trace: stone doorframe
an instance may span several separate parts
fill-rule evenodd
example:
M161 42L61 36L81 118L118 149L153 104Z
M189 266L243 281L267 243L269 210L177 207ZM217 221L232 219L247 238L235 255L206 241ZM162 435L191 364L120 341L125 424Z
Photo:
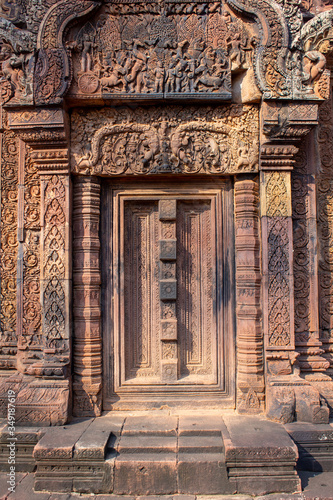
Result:
M74 405L80 415L99 415L102 409L101 394L102 375L100 310L99 223L100 189L98 175L77 175L72 206L72 185L67 115L62 104L70 79L70 52L65 47L63 34L73 15L84 17L101 5L97 2L60 1L50 9L42 24L38 40L38 58L34 83L34 106L12 102L6 108L7 128L12 135L3 141L17 140L19 152L14 162L17 173L18 194L17 347L9 344L1 365L13 371L2 375L1 400L4 415L8 388L15 388L17 395L17 421L59 424L67 422L71 408L71 394L73 389ZM328 97L327 72L311 84L317 91L312 94L299 92L299 72L290 68L302 69L306 51L325 51L324 43L331 31L332 17L330 12L320 14L304 25L299 35L305 50L290 45L286 17L269 1L252 0L251 7L244 0L228 0L228 4L241 16L253 18L259 27L259 47L255 55L254 71L258 87L262 94L260 130L258 134L260 145L259 172L253 173L228 172L234 176L235 254L236 281L237 410L241 412L261 412L264 408L265 392L267 415L282 422L287 409L293 412L298 400L310 399L302 415L309 421L326 421L329 410L320 402L319 391L298 375L295 349L292 224L290 179L299 142L318 122L318 104ZM31 230L24 213L26 189L34 175L34 188L40 188L40 225L36 224L28 242L23 234ZM33 301L41 318L40 339L26 328L25 315ZM59 13L63 15L60 29L50 33L46 28L58 19ZM295 61L295 66L280 68L287 52ZM80 165L89 169L94 164L87 159ZM269 44L271 39L278 40L272 53ZM325 372L327 362L320 360L320 371ZM33 167L25 180L26 163ZM72 343L72 313L76 324ZM137 127L136 133L145 133L146 128ZM76 251L72 270L72 249ZM316 259L313 251L310 259L315 263ZM320 344L319 337L315 341L316 349ZM311 280L315 289L315 272ZM72 222L74 239L72 243Z
M65 422L70 412L71 362L73 377L73 405L76 415L85 416L100 415L102 408L102 346L100 292L101 280L99 254L100 179L93 175L75 176L72 207L72 185L69 161L69 146L66 141L66 113L60 108L41 108L27 112L8 111L8 124L30 148L30 156L40 175L41 197L41 297L42 321L44 338L42 359L25 366L24 372L39 379L27 381L26 389L35 395L43 387L50 396L45 419L51 422ZM298 378L293 367L296 358L295 351L293 313L293 276L291 198L290 175L298 148L296 144L318 121L318 105L313 103L289 104L273 102L263 103L260 157L260 172L234 175L235 268L236 276L236 317L237 411L259 413L265 409L265 387L267 393L268 411L275 418L278 411L274 406L279 394L288 394L305 388L316 402L310 408L317 416L312 419L322 421L327 418L327 409L321 406L318 392L302 379ZM24 342L19 342L18 364L22 366L26 363ZM71 342L72 310L74 323L74 336ZM73 244L71 240L71 225L73 225ZM265 356L267 361L265 379Z

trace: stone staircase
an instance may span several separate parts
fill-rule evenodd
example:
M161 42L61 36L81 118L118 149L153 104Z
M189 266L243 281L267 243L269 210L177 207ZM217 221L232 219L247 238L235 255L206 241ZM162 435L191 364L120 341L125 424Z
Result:
M35 491L43 491L89 493L112 493L116 495L223 495L235 493L261 495L273 492L287 493L300 491L300 481L296 468L299 453L296 443L299 447L303 467L317 449L316 464L323 457L322 470L333 470L333 426L329 425L322 429L311 424L290 424L285 427L258 417L241 416L234 414L200 413L173 415L158 412L154 415L146 413L136 414L122 414L114 412L95 419L77 420L66 426L40 429L19 429L17 447L18 462L22 470L35 470ZM0 444L6 453L6 427L0 431ZM0 463L0 469L6 470L6 460Z

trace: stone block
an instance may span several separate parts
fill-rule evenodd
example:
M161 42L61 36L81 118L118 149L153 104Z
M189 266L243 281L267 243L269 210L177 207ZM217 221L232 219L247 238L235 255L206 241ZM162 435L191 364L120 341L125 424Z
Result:
M171 280L160 280L160 299L163 300L176 300L177 298L177 281L175 280L169 279Z
M163 200L159 200L159 219L162 220L170 221L171 220L175 220L176 218L177 201L172 199L167 199Z
M168 320L161 320L161 340L164 341L176 341L177 339L177 321L175 318L174 320L170 319Z
M120 438L120 442L119 444L118 451L120 454L133 453L157 453L172 452L176 453L177 449L177 436L168 435L168 436L145 435L133 437L134 436L125 435Z
M104 459L109 439L112 433L114 437L113 431L114 427L118 433L123 424L124 418L120 419L119 426L116 426L113 417L101 417L94 420L86 429L76 443L74 449L74 454L73 456L75 460L86 459L102 460Z
M309 423L295 422L285 426L285 428L293 440L297 445L299 453L299 458L297 464L298 470L321 472L324 471L329 471L333 472L333 424L316 424L316 425Z
M34 447L44 434L43 428L25 427L17 427L15 431L16 445L15 467L17 472L33 472L36 466L35 460L33 454ZM7 426L4 426L0 434L0 471L9 471L8 456L8 450L7 445L11 436L10 435Z
M160 260L176 260L177 256L177 240L175 239L166 239L164 240L160 240L159 245L160 243Z
M165 495L177 493L178 491L176 470L177 470L176 456L172 453L164 453L162 454L145 454L128 457L128 455L118 457L116 461L114 476L114 494L153 495Z
M74 446L84 432L90 424L92 420L90 419L86 419L82 421L77 420L67 426L51 428L47 430L45 434L37 444L34 449L33 455L36 460L49 459L56 458L71 459L73 455Z
M199 415L198 416L184 415L180 415L179 420L179 436L188 435L195 435L197 436L202 434L215 436L216 435L221 435L222 428L225 428L225 424L224 424L221 416L212 414L213 415L208 414L203 417Z
M169 435L177 435L177 417L168 415L164 415L158 416L150 415L148 416L131 416L127 417L123 427L122 435L130 435L147 434L162 435L160 434Z
M185 453L180 452L178 456L178 485L180 493L201 494L224 494L232 492L232 487L229 483L225 464L224 455L220 453Z
M225 450L226 463L229 480L234 486L237 493L243 493L257 495L272 493L278 491L282 493L300 492L300 481L295 468L298 457L298 449L284 428L278 424L252 417L224 416L226 430L222 431Z
M177 381L178 377L178 360L176 359L170 359L166 360L162 360L161 363L161 378L164 383L172 383Z
M191 435L179 436L178 441L178 448L180 453L199 453L197 452L206 453L223 453L223 444L221 432L220 435L214 436L201 434L196 436Z

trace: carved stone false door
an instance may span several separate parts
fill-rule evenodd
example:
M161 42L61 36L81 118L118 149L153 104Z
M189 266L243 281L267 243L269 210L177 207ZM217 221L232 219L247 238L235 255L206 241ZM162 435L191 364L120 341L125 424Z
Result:
M226 184L221 183L219 189L181 190L174 192L170 189L108 190L105 197L102 216L107 242L103 244L104 282L104 343L106 347L105 366L105 408L138 409L167 405L181 407L188 407L208 404L212 407L232 407L234 403L230 372L233 362L233 346L232 321L228 322L226 316L232 296L223 296L223 291L229 289L230 279L227 275L225 240L228 224L222 225L223 204L227 205ZM225 359L231 360L228 367Z

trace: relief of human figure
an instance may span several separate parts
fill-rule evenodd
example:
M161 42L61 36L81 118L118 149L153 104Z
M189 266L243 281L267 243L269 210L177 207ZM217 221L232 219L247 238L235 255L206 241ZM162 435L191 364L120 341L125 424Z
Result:
M155 69L153 71L154 76L155 74L154 91L155 93L162 92L163 92L164 81L165 77L165 69L164 69L162 61L158 59L156 64L157 64Z
M148 57L143 50L140 50L139 47L145 47L138 39L134 39L133 43L134 42L132 54L134 57L134 63L129 72L125 77L126 82L131 85L129 86L130 92L137 92L135 93L147 92L147 67Z
M123 77L125 74L125 70L120 62L119 63L120 57L119 53L117 59L113 60L111 67L106 69L106 76L101 78L101 85L110 89L118 86L122 85L123 89L125 85Z
M92 57L93 43L88 34L84 34L83 37L82 47L83 46L81 57L81 70L83 73L92 71Z

